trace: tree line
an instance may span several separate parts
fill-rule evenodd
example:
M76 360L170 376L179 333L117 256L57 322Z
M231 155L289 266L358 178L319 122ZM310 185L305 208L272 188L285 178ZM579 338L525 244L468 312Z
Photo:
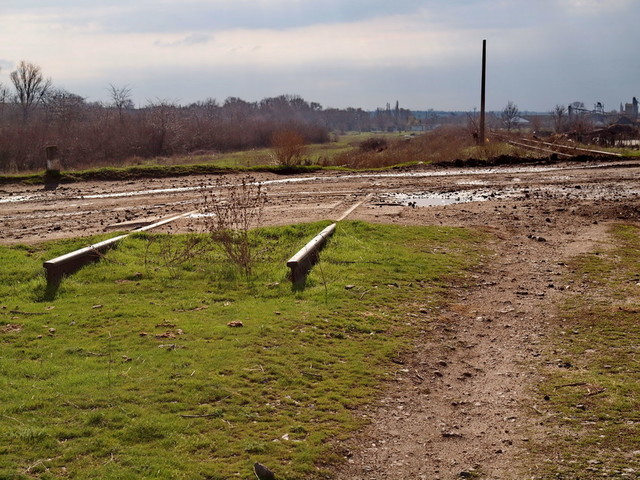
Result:
M0 85L0 172L40 170L44 167L44 147L56 144L62 166L66 169L120 165L133 158L149 158L203 152L226 152L273 146L274 139L282 138L282 132L293 134L306 143L322 143L330 140L330 132L359 131L394 128L406 122L408 110L387 108L371 113L358 108L326 109L316 102L308 102L297 95L282 95L250 103L234 96L220 102L212 98L186 105L164 99L148 100L145 105L135 108L131 87L110 84L107 89L110 100L106 102L90 102L81 96L55 86L38 65L23 60L10 75L11 85Z

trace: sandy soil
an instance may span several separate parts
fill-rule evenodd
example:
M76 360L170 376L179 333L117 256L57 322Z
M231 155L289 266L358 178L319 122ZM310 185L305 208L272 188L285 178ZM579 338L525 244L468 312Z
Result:
M555 316L554 305L566 295L580 294L560 280L567 271L567 259L606 243L608 227L613 222L638 223L640 216L639 166L621 163L604 165L566 164L544 169L518 168L437 171L423 170L365 175L323 174L313 178L295 177L289 180L265 173L258 178L268 183L269 201L264 223L276 225L339 218L350 206L363 201L347 218L382 223L461 226L480 229L488 234L490 255L473 277L473 287L456 290L447 309L428 311L416 300L415 315L431 317L430 329L422 333L412 353L406 357L376 403L358 413L369 419L371 424L351 440L336 447L346 462L335 473L336 479L454 479L461 478L510 479L535 478L535 472L522 476L527 467L526 447L532 435L545 435L539 408L530 396L543 343ZM211 178L193 177L125 183L109 182L74 184L47 191L41 187L3 186L0 193L0 244L25 243L124 229L141 218L157 219L197 209L203 190L210 188ZM472 199L477 201L419 208L401 205L396 194L440 195L436 200ZM198 218L187 218L165 228L172 231L198 231L200 227ZM424 201L419 195L402 201Z

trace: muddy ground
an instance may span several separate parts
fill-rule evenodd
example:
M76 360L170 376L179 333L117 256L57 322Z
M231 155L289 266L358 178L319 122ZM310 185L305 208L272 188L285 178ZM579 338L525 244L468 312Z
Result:
M489 253L481 269L473 274L473 288L456 290L445 310L428 311L417 298L414 315L433 319L381 395L377 402L358 413L370 419L370 425L351 440L336 447L346 462L336 473L337 479L451 479L462 478L509 479L535 478L535 465L530 465L525 452L533 436L545 436L545 408L532 397L543 344L555 321L555 305L568 295L580 295L579 286L563 284L569 258L607 244L608 227L614 222L640 223L640 168L633 163L560 164L552 167L511 167L494 169L438 170L421 169L367 174L324 173L316 176L283 178L269 173L256 176L269 189L264 224L277 225L337 218L357 203L361 203L347 218L393 224L463 226L487 232ZM102 182L61 185L54 189L13 185L0 187L0 244L26 243L134 228L146 222L198 209L204 191L215 189L213 176L128 182ZM164 231L199 231L201 219L194 215L170 224ZM228 176L225 181L238 182L238 177ZM409 202L436 206L408 206Z

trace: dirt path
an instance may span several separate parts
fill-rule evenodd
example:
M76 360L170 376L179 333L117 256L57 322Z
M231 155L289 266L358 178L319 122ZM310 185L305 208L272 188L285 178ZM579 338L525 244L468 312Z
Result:
M495 253L485 260L484 268L475 274L472 288L460 290L445 311L428 313L435 318L431 331L426 332L405 365L400 366L394 381L379 402L364 413L373 423L355 440L341 447L348 461L336 479L440 479L477 478L502 480L523 478L524 454L537 408L529 393L536 381L536 361L540 356L539 348L554 313L554 305L566 291L560 279L566 268L564 261L569 257L590 250L597 243L606 241L606 225L596 222L590 217L555 211L552 216L540 215L550 207L547 200L523 204L506 203L488 212L475 209L474 214L479 225L468 225L485 230L494 240L487 246ZM448 207L449 212L439 212L438 219L443 224L457 224L466 209Z
M526 464L526 447L537 415L530 391L535 382L540 349L554 315L554 305L570 292L561 280L568 259L606 241L608 223L617 221L636 222L640 219L639 168L632 165L591 169L570 167L560 170L501 169L470 172L440 172L433 176L327 174L308 179L298 177L291 183L273 175L261 175L258 179L269 182L269 202L264 223L274 225L338 217L352 205L366 198L365 202L348 219L398 224L463 226L485 231L490 239L487 248L493 252L475 274L470 288L458 289L447 310L423 312L418 301L415 314L431 319L430 326L377 402L361 413L371 420L371 425L337 450L345 455L345 464L336 474L336 479L435 479L479 478L501 480L524 478L520 467ZM191 178L140 182L79 184L48 192L39 187L4 186L0 194L0 243L32 242L124 228L125 222L140 217L156 218L191 211L201 195L197 187L211 182L211 178ZM388 195L395 194L442 194L450 200L469 194L476 202L425 208L409 208ZM169 227L176 232L198 230L198 219L190 219Z

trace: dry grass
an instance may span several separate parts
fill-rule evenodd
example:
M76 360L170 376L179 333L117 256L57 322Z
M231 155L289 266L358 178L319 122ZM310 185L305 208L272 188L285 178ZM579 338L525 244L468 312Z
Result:
M452 161L460 157L465 148L472 146L473 139L465 129L457 127L443 127L436 131L415 137L407 137L402 139L387 141L386 149L384 145L374 149L362 148L343 153L328 161L324 165L339 166L347 166L353 168L378 168L401 164L422 162L427 163L446 161Z
M375 148L370 148L371 139L364 140L359 148L337 155L332 159L322 164L330 166L343 166L353 168L378 168L415 163L430 163L442 165L455 165L461 162L468 162L469 164L491 162L507 157L532 158L532 153L501 142L490 142L482 147L476 146L473 137L469 132L468 128L457 126L444 126L434 131L414 137L409 136L399 139L375 143Z

